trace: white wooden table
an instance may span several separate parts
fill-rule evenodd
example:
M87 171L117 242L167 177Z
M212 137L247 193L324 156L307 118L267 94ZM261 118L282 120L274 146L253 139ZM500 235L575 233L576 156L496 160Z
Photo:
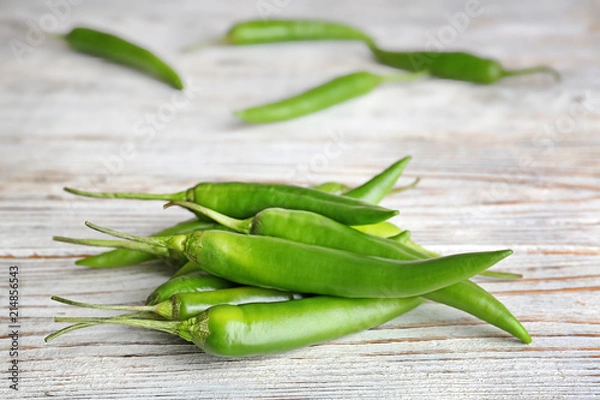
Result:
M125 399L170 398L315 398L598 399L600 391L600 134L600 10L598 1L487 2L457 30L446 17L466 10L466 1L371 2L261 1L213 2L92 1L51 10L45 1L4 1L0 5L0 244L2 321L0 398ZM62 191L63 186L108 190L177 191L201 181L238 180L311 184L334 180L355 186L400 157L410 154L414 157L402 182L423 178L417 189L387 198L384 205L402 210L395 223L412 230L415 239L433 250L447 253L511 247L516 253L497 268L522 273L526 278L516 282L481 280L483 286L501 299L528 328L534 340L528 347L463 313L431 303L373 330L279 356L228 361L207 356L188 343L165 334L119 327L100 327L76 332L45 345L42 337L63 326L52 322L53 315L87 315L91 312L50 302L52 293L88 302L140 303L153 288L168 277L169 271L159 263L100 272L75 266L73 260L100 250L52 242L51 235L100 237L83 226L84 220L138 234L149 234L188 216L180 210L163 211L160 202L113 201L78 198ZM233 21L262 17L266 9L274 18L306 17L347 21L369 31L387 48L425 48L432 37L443 41L443 49L466 49L503 60L509 68L547 63L561 70L563 81L557 85L540 76L513 79L488 87L439 80L385 86L362 98L305 118L266 126L246 126L232 117L231 111L286 96L342 74L360 70L388 71L375 65L363 45L351 43L302 43L238 48L214 47L186 55L177 50L191 41L220 36ZM58 39L28 32L41 23L59 33L79 24L111 29L156 50L177 66L189 85L187 100L165 85L130 70L70 52ZM9 390L8 282L10 265L19 266L19 391ZM28 45L14 56L15 43ZM153 130L146 121L157 119Z

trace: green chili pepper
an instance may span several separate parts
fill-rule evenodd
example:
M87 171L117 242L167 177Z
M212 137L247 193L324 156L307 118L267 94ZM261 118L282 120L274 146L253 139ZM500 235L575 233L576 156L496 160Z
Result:
M90 227L101 232L130 240L117 245L111 239L109 246L134 248L138 245L159 247L182 252L191 260L211 274L242 284L302 293L310 293L355 298L369 297L376 298L411 297L437 290L468 278L490 267L513 252L506 250L461 254L416 261L404 261L365 256L345 251L300 243L272 237L246 235L222 231L207 231L168 237L145 238L118 232L86 223ZM101 245L100 241L55 237L54 240L78 244Z
M75 28L64 37L71 47L80 52L100 57L113 62L131 67L153 76L177 89L182 90L183 85L179 76L168 64L149 51L130 42L110 34L87 28Z
M237 305L251 303L265 303L295 300L305 297L303 295L275 290L253 287L236 287L198 292L185 292L173 294L169 299L153 305L142 306L93 304L78 302L52 295L52 300L66 304L86 308L108 310L122 310L154 313L168 320L187 320L214 306L224 304Z
M95 268L114 268L137 264L155 259L157 257L152 254L134 250L122 249L113 250L78 260L74 264ZM182 222L151 235L154 236L171 235L215 228L217 224L196 220L191 220Z
M472 281L466 280L456 284L425 294L425 298L462 310L506 331L527 344L531 343L531 338L527 331L513 315L504 305L488 292Z
M411 161L412 157L407 156L392 164L382 172L374 177L364 184L344 193L345 196L354 198L368 203L377 204L386 196L391 192L393 187L403 172L407 164Z
M267 208L279 207L289 209L295 209L311 211L321 214L348 225L365 225L384 221L398 214L396 210L391 210L350 198L331 194L312 189L290 185L233 182L201 183L186 191L169 194L119 193L86 192L65 187L66 191L77 195L100 198L115 198L149 200L187 201L199 204L235 218L248 218Z
M527 344L531 343L531 337L527 331L513 314L498 300L491 294L473 282L468 280L422 295L426 298L458 309L468 313L501 329L511 334ZM421 252L423 256L429 258L441 256L430 251L413 242L410 236L410 231L403 231L402 233L389 239L397 241L411 248L417 252ZM500 272L485 270L478 275L506 279L518 279L523 275L504 272Z
M169 203L187 207L203 214L236 232L276 237L303 243L342 250L364 255L403 260L422 260L430 257L419 252L420 247L413 248L394 241L360 233L351 228L314 213L276 209L268 209L259 213L253 218L245 220L235 220L192 203ZM430 293L422 294L427 298L463 310L512 334L526 343L530 343L531 339L527 332L515 317L508 311L504 305L483 289L471 282L456 284L440 289L430 297ZM402 241L416 246L405 233ZM196 264L191 264L189 268L201 268Z
M542 66L513 70L506 70L498 61L462 52L392 52L379 49L374 46L370 47L379 63L396 68L414 72L425 71L432 76L442 78L470 82L480 84L493 84L506 77L539 73L549 73L557 80L561 79L559 73L550 67Z
M370 92L384 82L396 81L405 82L411 81L423 76L423 73L392 75L382 76L363 71L342 76L295 96L272 103L262 105L234 112L236 116L247 122L254 123L269 123L292 119L324 109Z
M105 323L131 326L157 330L177 335L188 341L192 342L209 354L222 357L244 357L279 353L331 340L377 326L410 311L423 302L420 298L393 299L349 299L321 296L286 302L262 304L258 303L239 305L219 305L211 308L197 316L185 321L162 321L116 318L97 318L55 317L55 322L68 322L94 324ZM56 338L58 333L46 337L46 341Z
M228 32L225 38L225 42L232 45L242 45L297 41L316 40L359 40L368 43L374 42L370 37L361 31L350 26L328 21L306 20L272 20L253 20L235 24Z
M240 285L197 270L189 274L170 279L159 286L151 293L146 302L146 305L155 305L168 299L175 294L182 293L202 292L235 287Z
M210 209L193 203L185 202L172 202L165 205L165 208L175 205L187 208L191 211L205 215L222 225L236 232L255 235L275 237L301 243L350 251L361 254L403 260L415 260L423 257L412 249L394 241L364 233L321 215L307 211L270 208L257 213L254 217L242 220L234 219Z
M313 40L358 40L370 44L374 42L368 35L361 31L350 26L328 21L312 20L270 20L253 20L237 23L231 27L225 36L220 42L231 45L247 45L271 43ZM207 42L199 42L185 47L183 51L191 51L205 46Z

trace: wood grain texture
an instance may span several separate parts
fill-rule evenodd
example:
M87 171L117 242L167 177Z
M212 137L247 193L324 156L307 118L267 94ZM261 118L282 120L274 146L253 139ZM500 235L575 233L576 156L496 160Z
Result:
M257 4L275 4L273 18L309 17L347 21L367 30L389 48L421 48L448 23L447 16L465 10L466 1L274 2L238 1L234 2L86 1L69 7L58 26L61 33L78 24L107 28L150 46L174 64L189 84L187 101L165 85L127 69L70 52L61 41L47 37L18 61L11 49L11 40L26 42L29 21L36 23L52 12L45 1L2 1L0 17L0 234L0 299L6 304L8 266L20 267L22 320L20 392L14 393L2 378L0 398L120 399L175 398L301 398L600 399L600 165L600 49L600 7L597 1L484 2L482 12L444 48L465 49L503 60L509 68L546 63L562 71L563 81L555 85L543 77L523 77L487 87L437 80L385 86L364 97L299 120L264 126L247 126L233 119L231 111L289 95L344 73L360 70L388 71L375 65L363 45L350 43L304 43L236 48L214 47L183 55L176 50L192 41L220 36L233 21L260 17ZM170 272L158 263L110 271L97 271L74 267L75 258L98 251L50 241L52 235L98 237L83 226L84 220L144 235L188 217L182 210L161 210L161 203L83 199L63 193L62 186L109 190L178 191L198 181L240 180L310 184L333 180L355 185L407 153L414 157L403 180L423 178L417 189L388 197L383 204L402 210L395 221L432 250L447 253L511 247L516 253L497 268L525 274L523 280L512 282L479 279L482 285L500 298L529 329L534 342L526 347L496 329L457 311L429 303L400 318L369 331L283 355L245 360L222 360L204 355L191 345L164 334L117 327L100 327L79 331L46 345L42 338L62 325L51 322L54 315L86 315L90 312L52 303L51 294L92 302L130 303L142 301ZM2 311L1 370L7 367L6 312ZM164 118L152 133L145 122L154 115Z

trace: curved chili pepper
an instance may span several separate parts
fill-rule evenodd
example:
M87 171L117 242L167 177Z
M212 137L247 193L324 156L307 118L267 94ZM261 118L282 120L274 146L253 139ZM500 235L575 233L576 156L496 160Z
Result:
M237 117L247 122L254 123L270 123L292 119L324 109L370 92L384 82L408 82L422 77L423 73L419 72L412 74L399 74L383 76L363 71L349 74L334 79L295 96L278 101L234 112Z
M401 176L407 164L411 161L412 157L408 156L397 161L391 165L382 172L375 176L364 184L345 192L344 196L355 198L368 203L377 204L391 192L393 187Z
M69 45L77 51L99 57L120 64L128 66L146 73L153 76L177 89L182 90L183 86L182 82L178 74L166 63L158 57L149 51L141 47L114 35L87 28L83 28L79 27L74 29L64 37Z

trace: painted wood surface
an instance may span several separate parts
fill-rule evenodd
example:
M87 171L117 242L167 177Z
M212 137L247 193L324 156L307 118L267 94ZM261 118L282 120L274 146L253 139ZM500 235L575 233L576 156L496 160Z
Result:
M8 389L8 380L1 379L1 398L115 399L120 398L325 398L589 399L600 398L600 167L600 49L600 9L598 1L481 2L478 14L460 21L468 6L466 1L397 2L393 1L341 2L251 0L231 2L88 1L82 2L2 1L0 31L0 246L2 317L2 370L8 369L8 266L19 266L21 323L19 392ZM190 344L164 334L117 327L101 327L79 331L45 345L43 337L63 325L52 323L53 315L86 315L90 312L50 302L52 293L89 302L138 303L171 272L158 263L109 271L96 271L74 266L73 260L98 250L52 242L51 235L100 237L82 226L85 220L137 234L149 234L188 216L183 210L161 210L162 203L84 199L62 192L62 186L109 190L178 191L200 181L244 180L308 185L334 180L354 186L408 153L414 157L402 182L422 177L418 188L388 197L383 203L402 212L393 222L412 231L415 239L433 250L447 253L511 247L516 253L496 268L525 274L523 280L510 282L479 279L483 286L501 299L528 328L534 340L529 347L466 315L440 305L429 304L375 329L283 355L245 360L223 360L207 356ZM341 74L360 70L389 71L375 64L364 46L353 43L302 43L246 47L211 47L184 55L177 50L191 42L219 37L233 21L263 17L332 19L349 22L372 33L383 46L400 49L423 48L438 40L444 49L466 49L503 60L509 68L548 63L560 70L564 79L556 85L543 76L515 78L490 87L438 80L386 85L367 96L299 120L263 126L246 126L233 118L231 111L290 95ZM133 71L71 52L56 36L34 37L30 31L41 23L48 29L63 33L77 24L106 28L149 46L174 64L189 84L184 95ZM15 54L15 42L29 46Z

